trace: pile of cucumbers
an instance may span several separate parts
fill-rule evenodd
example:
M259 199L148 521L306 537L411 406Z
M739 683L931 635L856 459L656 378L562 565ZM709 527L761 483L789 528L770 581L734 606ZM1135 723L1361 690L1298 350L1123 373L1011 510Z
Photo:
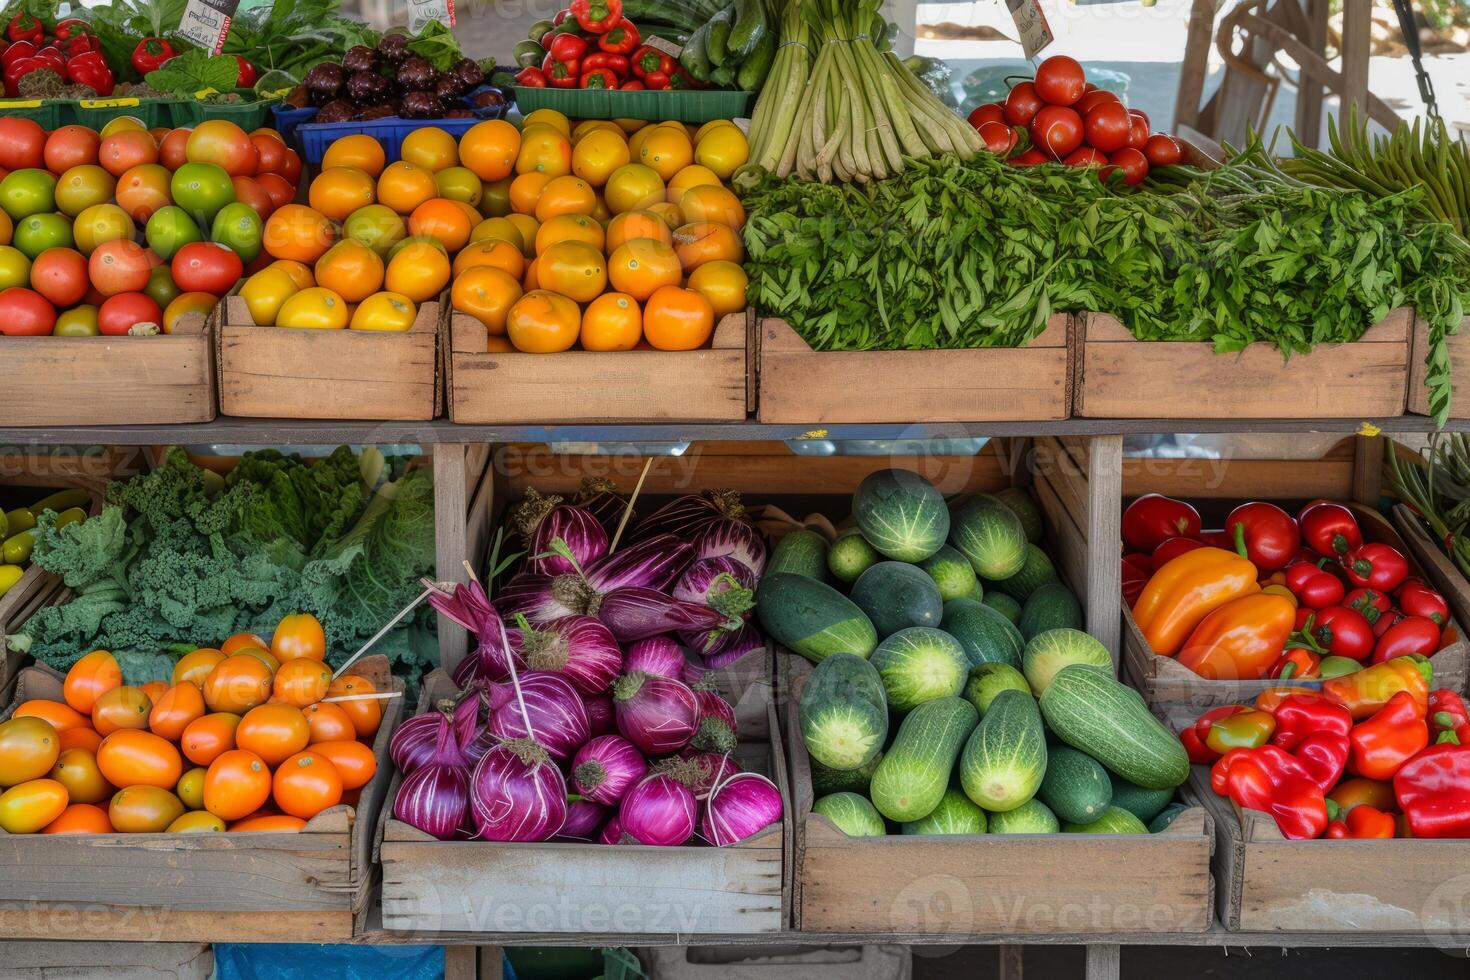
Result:
M1182 744L1149 712L1140 695L1117 681L1110 652L1083 630L1081 607L1042 548L1043 518L1023 489L946 502L937 489L912 471L884 470L868 476L853 496L853 526L831 542L815 531L797 530L779 541L757 590L757 614L772 639L817 664L798 697L798 719L809 758L816 810L849 835L1025 833L1144 833L1161 831L1185 808L1172 800L1189 771Z
M690 34L678 61L696 80L720 88L754 92L761 87L774 61L779 41L779 0L682 0L624 0L624 15L639 25L664 23Z

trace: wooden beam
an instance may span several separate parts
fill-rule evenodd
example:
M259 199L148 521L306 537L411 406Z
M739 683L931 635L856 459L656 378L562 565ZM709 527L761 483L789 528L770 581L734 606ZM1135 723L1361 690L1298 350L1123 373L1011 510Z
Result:
M477 946L445 946L444 951L445 962L444 973L445 980L476 980L477 974Z
M1364 118L1368 105L1369 59L1371 52L1371 18L1372 0L1345 0L1343 7L1342 53L1341 58L1343 79L1339 117L1347 118L1351 107L1355 107L1359 119Z
M1385 439L1381 437L1357 436L1354 441L1355 447L1352 497L1354 501L1376 509L1382 489L1382 472L1384 463Z
M1204 85L1208 72L1209 54L1213 39L1217 0L1193 0L1188 24L1176 105L1174 128L1178 129L1182 125L1195 126L1199 124Z
M467 446L458 442L433 446L435 502L436 577L438 581L462 583L468 579L461 562L465 556L466 530L469 496L467 489ZM440 665L451 670L466 656L468 640L466 630L441 617L438 627Z
M1322 114L1326 91L1321 82L1303 70L1299 75L1295 128L1298 138L1306 145L1314 148L1319 145L1322 126ZM1319 55L1325 60L1330 4L1329 0L1301 0L1306 6L1307 32L1303 39L1313 52Z

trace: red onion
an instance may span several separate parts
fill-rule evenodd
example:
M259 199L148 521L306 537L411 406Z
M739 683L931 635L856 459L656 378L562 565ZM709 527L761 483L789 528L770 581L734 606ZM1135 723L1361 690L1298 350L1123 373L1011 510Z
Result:
M752 624L748 623L735 632L724 634L708 649L703 652L704 664L711 669L719 669L734 663L754 651L763 649L766 644L765 638Z
M560 831L554 839L560 841L591 842L595 840L609 813L607 807L573 795L568 801L566 819Z
M456 744L454 730L447 717L441 715L445 722L437 727L435 742L428 758L402 780L394 804L394 817L442 841L452 838L463 822L469 797L470 774L461 763L462 757Z
M695 748L712 752L729 753L735 749L737 722L733 707L721 695L709 690L696 690L695 694L699 705L700 717L696 733L689 744Z
M511 579L500 591L495 606L505 616L524 615L533 625L542 625L564 617L576 615L597 616L606 594L614 590L632 587L655 590L667 589L693 561L693 546L665 534L634 545L606 557L587 568L585 576L576 572L551 575L522 572Z
M454 669L452 676L457 685L464 687L477 678L495 681L503 680L509 675L505 664L506 654L500 615L479 583L473 581L466 584L458 585L448 594L436 590L431 593L429 603L444 616L469 631L478 640L476 649Z
M687 674L690 666L680 645L669 636L653 636L630 643L625 652L624 670L628 673L642 672L687 681Z
M628 789L619 806L619 820L623 837L637 843L653 846L678 846L688 841L694 832L697 806L694 795L686 785L667 773L653 773Z
M615 812L603 827L597 842L601 844L613 845L622 843L622 837L621 824L618 816Z
M694 559L693 546L671 535L659 535L642 540L606 557L586 570L586 581L596 591L604 593L620 588L637 587L659 590L668 588L676 581Z
M454 718L455 704L446 698L438 702L432 710L407 719L393 732L389 747L390 757L401 773L408 776L435 757L441 731L447 730L456 738L450 747L452 754L446 761L459 765L467 765L459 747ZM473 737L473 727L469 733Z
M731 622L724 614L706 605L680 601L654 589L637 587L628 587L615 590L603 596L598 616L618 640L625 642L670 632L712 633Z
M738 562L752 573L752 577L758 579L765 567L767 555L766 547L759 531L747 521L720 516L706 525L691 539L695 549L696 561L718 557L728 557Z
M590 734L594 737L611 734L617 732L613 701L609 692L590 697L584 696L583 703L588 717Z
M556 760L568 759L590 737L589 724L581 697L571 683L560 675L551 673L527 673L520 682L525 714L529 716L535 739ZM490 703L490 715L486 729L492 736L504 740L527 737L526 724L512 684L488 684Z
M617 485L604 478L584 478L575 500L577 505L595 516L603 526L609 538L613 536L629 509L629 501L617 492ZM625 536L633 531L637 523L636 514L629 514L624 530Z
M699 751L690 747L681 752L679 757L693 764L695 768L691 770L693 774L690 783L691 789L700 797L706 796L718 782L741 771L740 766L730 756L720 753Z
M670 533L690 539L710 523L721 518L745 519L746 515L738 493L730 490L708 490L695 494L685 495L675 499L640 522L638 539L642 540L657 534Z
M516 627L509 630L509 645L519 664L531 671L560 673L583 695L593 695L606 691L622 669L622 655L616 640L603 622L588 616L571 616L556 620L537 628L518 615Z
M513 617L517 614L523 615L534 625L542 625L571 615L586 615L595 613L600 597L581 576L574 573L554 576L522 572L515 576L501 588L495 601L498 610L506 617Z
M567 790L564 778L543 747L528 739L514 739L491 748L478 763L472 775L470 799L478 828L478 838L491 841L547 841L561 830L567 815Z
M690 602L711 604L716 597L735 589L754 590L759 577L736 558L729 556L699 558L687 568L671 592L674 598ZM748 612L748 607L738 612Z
M580 572L604 557L608 547L608 534L594 515L578 507L562 504L553 508L540 519L529 536L526 570L532 573L554 575ZM575 561L552 552L553 542L559 539L564 542Z
M618 728L621 734L647 755L656 756L675 752L687 745L697 729L699 717L699 705L693 691L680 681L647 673L632 673L619 678L614 685L614 706Z
M745 772L734 775L717 784L709 794L701 823L701 835L714 846L726 846L748 839L781 819L783 811L781 796L777 787L766 777L756 773Z
M648 766L644 757L632 743L617 735L608 735L592 739L577 752L571 763L572 784L577 793L593 802L611 805L618 803L629 787L645 777Z

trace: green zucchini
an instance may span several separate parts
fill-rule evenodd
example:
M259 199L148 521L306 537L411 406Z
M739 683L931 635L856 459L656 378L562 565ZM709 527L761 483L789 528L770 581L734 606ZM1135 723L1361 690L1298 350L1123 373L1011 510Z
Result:
M997 813L988 813L988 831L992 834L1054 834L1060 832L1060 824L1055 814L1041 801L1033 798L1015 809Z
M852 653L867 659L877 644L876 632L862 610L830 586L809 577L787 573L765 575L756 590L756 613L767 633L778 642L815 663L837 653Z
M939 491L922 476L907 470L888 469L872 473L862 481L853 497L853 516L864 537L878 552L891 559L906 562L920 562L937 552L950 532L950 514Z
M1175 793L1174 788L1160 789L1148 789L1134 784L1115 775L1111 777L1112 797L1112 804L1133 814L1146 825L1160 814L1173 800Z
M623 16L641 26L646 21L657 21L667 23L691 32L697 29L708 20L708 16L689 3L681 3L674 0L624 0L622 7Z
M916 821L907 822L902 825L902 833L906 835L978 835L986 832L986 813L958 790L951 788L945 791L938 805L926 816Z
M1089 634L1075 629L1051 629L1030 638L1022 652L1022 669L1034 695L1040 697L1046 690L1059 670L1073 664L1082 664L1112 671L1113 662L1107 648Z
M1098 818L1112 801L1113 794L1112 777L1102 765L1085 753L1066 746L1056 746L1049 750L1046 774L1038 791L1038 797L1061 819L1070 823L1086 823Z
M829 544L825 536L816 531L803 528L787 534L778 541L766 566L765 573L785 572L802 575L821 581L827 580L827 556Z
M881 561L864 571L851 588L849 598L864 611L881 637L887 637L909 627L939 627L943 611L943 601L938 587L930 576L914 565L896 561Z
M942 601L971 596L980 585L967 559L951 546L946 544L941 546L935 553L918 564L919 568L929 575L938 589ZM983 590L975 598L983 597Z
M975 707L956 696L922 703L905 717L894 740L874 774L870 789L871 798L878 811L890 820L905 822L918 820L935 810L948 786L955 759L977 722Z
M827 565L832 577L845 584L852 584L865 571L879 561L880 556L857 529L850 529L840 534L827 552Z
M730 57L739 63L751 56L769 31L766 22L762 0L733 0L733 21L728 37L727 44Z
M717 13L709 22L710 29L706 46L706 53L711 65L716 68L724 65L729 55L728 40L733 21L733 5Z
M889 707L897 713L911 711L923 703L943 698L955 698L963 691L969 669L963 648L954 638L940 630L911 626L883 640L872 654L871 663L882 680Z
M992 662L1005 663L1020 668L1024 641L1018 629L1002 614L984 603L963 598L948 601L944 605L940 628L954 637L961 644L971 667Z
M1074 663L1056 673L1038 703L1046 722L1064 742L1093 756L1111 772L1147 789L1165 789L1181 785L1189 775L1189 760L1179 739L1152 715L1140 696L1102 669Z
M887 830L882 818L869 800L853 792L839 792L817 799L813 805L813 811L828 818L847 836L886 836Z
M684 45L679 58L680 64L698 81L705 82L709 80L712 67L708 59L707 46L712 22L706 22L691 34L688 42Z
M1016 808L1034 796L1043 779L1047 763L1047 752L1040 714L1032 696L1016 691L1002 691L992 702L967 742L960 757L959 774L961 785L972 800L989 811L1001 812Z
M1148 828L1133 814L1119 807L1109 805L1100 816L1090 822L1082 823L1064 822L1062 828L1063 833L1088 834L1148 834Z
M1028 640L1040 633L1056 628L1082 629L1084 622L1081 607L1076 598L1067 586L1059 582L1053 582L1040 586L1025 602L1017 625L1023 637Z
M755 50L741 65L736 77L736 87L742 91L757 91L761 88L773 65L779 46L779 40L777 32L773 30L767 30Z
M1147 828L1151 834L1157 834L1168 828L1176 818L1188 809L1187 805L1180 803L1171 803L1148 823Z

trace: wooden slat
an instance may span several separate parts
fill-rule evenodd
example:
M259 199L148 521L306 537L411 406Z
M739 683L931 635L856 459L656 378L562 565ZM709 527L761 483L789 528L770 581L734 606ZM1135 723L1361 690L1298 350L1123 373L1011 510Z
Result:
M1119 980L1121 973L1121 947L1117 945L1094 945L1086 947L1085 980Z
M1292 461L1265 460L1147 459L1130 457L1123 459L1122 499L1126 500L1155 491L1169 496L1202 499L1250 499L1303 500L1319 498L1351 500L1355 468L1352 460Z
M1376 510L1381 493L1384 459L1385 441L1382 437L1358 436L1355 440L1354 468L1351 500Z
M73 940L62 942L0 942L0 960L6 980L56 980L63 977L99 976L112 980L209 980L213 972L214 957L208 944L161 942L141 943L81 942Z
M1403 504L1397 504L1393 511L1394 524L1407 548L1410 560L1423 570L1431 586L1445 597L1454 618L1461 624L1470 623L1470 582L1457 566L1423 528L1418 518Z
M438 444L433 447L435 499L436 578L439 582L460 583L468 581L468 575L462 564L467 556L467 521L471 489L467 472L467 446L462 444ZM438 626L440 665L452 670L466 655L468 648L468 636L463 628L441 617Z

